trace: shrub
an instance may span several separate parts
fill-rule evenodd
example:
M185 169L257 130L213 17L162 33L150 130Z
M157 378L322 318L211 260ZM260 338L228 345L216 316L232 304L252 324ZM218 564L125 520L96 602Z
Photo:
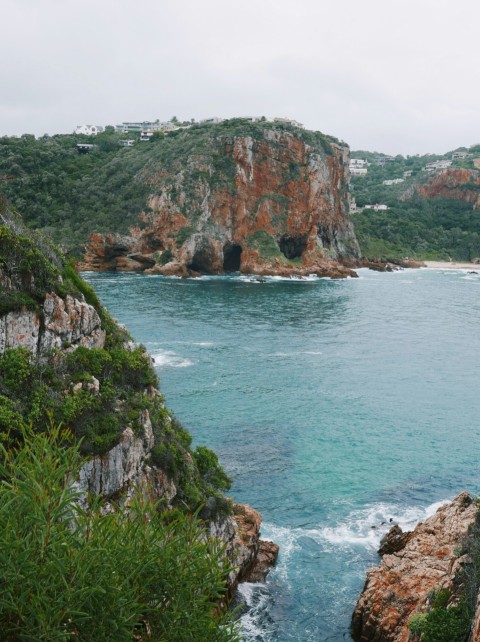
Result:
M176 513L164 521L154 505L137 500L126 514L119 511L104 515L99 501L95 500L88 512L78 506L79 494L69 485L81 462L78 447L66 446L72 436L51 425L48 434L26 434L24 448L13 454L0 447L4 457L0 469L0 540L0 583L3 589L0 604L0 627L2 639L14 642L25 640L87 640L91 642L127 642L150 639L168 642L188 642L194 640L214 642L233 642L239 639L236 625L219 612L218 604L225 596L225 578L230 569L226 566L223 552L216 542L207 537L196 520Z

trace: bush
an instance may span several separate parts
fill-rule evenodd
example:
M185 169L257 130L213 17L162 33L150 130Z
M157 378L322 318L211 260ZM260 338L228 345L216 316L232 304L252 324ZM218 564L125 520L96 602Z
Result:
M127 514L117 511L104 516L99 500L94 501L88 512L78 506L79 495L70 484L81 462L78 447L66 446L72 436L52 426L47 434L26 434L24 448L15 454L8 453L1 445L3 460L0 467L0 538L0 581L2 596L0 603L0 627L2 639L12 642L27 640L114 642L138 640L233 642L239 639L236 625L219 612L218 604L225 596L225 578L229 570L219 545L207 537L196 520L176 513L164 521L153 504L134 503Z

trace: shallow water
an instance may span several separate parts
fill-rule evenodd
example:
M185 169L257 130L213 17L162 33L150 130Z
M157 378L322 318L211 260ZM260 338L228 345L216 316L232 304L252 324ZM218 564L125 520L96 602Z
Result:
M366 568L377 562L377 542L393 520L410 527L464 488L478 494L480 438L478 381L480 276L462 271L409 270L386 275L360 269L360 278L335 281L321 279L291 280L271 278L265 280L236 276L185 280L133 274L84 274L108 309L153 355L168 405L193 435L195 443L211 446L235 481L231 491L236 500L254 505L264 516L263 535L281 544L280 560L264 585L245 584L240 591L249 609L242 619L248 642L348 641L351 613L364 581Z

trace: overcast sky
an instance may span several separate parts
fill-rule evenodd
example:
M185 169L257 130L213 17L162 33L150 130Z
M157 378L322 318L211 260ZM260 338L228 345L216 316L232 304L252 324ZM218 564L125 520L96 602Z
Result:
M349 143L352 148L396 154L442 153L458 147L480 143L480 47L479 42L480 0L172 0L1 0L2 32L0 38L0 135L30 133L37 135L72 132L77 124L115 124L125 120L166 120L175 115L180 119L243 116L288 116Z

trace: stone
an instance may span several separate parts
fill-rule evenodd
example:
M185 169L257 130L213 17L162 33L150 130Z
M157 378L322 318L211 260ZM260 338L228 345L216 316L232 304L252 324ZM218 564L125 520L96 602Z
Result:
M228 270L262 275L305 276L313 274L323 277L340 278L357 275L352 269L342 265L343 260L358 259L360 253L348 212L348 146L330 141L327 147L316 142L306 143L302 134L281 130L264 129L259 135L217 136L211 140L211 150L201 155L191 155L180 171L177 165L157 168L151 163L142 175L151 192L148 202L148 210L139 216L139 225L131 228L128 236L94 233L90 238L81 268L96 270L145 270L154 274L190 276L200 273L220 274ZM224 157L230 182L209 180L216 172L214 161ZM166 264L150 264L156 252L160 259L167 252L170 259Z
M393 553L398 552L404 548L412 536L412 532L403 532L399 525L394 525L386 535L381 540L378 552L380 556Z
M379 566L368 571L366 582L353 614L352 623L352 636L355 642L408 642L409 636L408 622L413 615L424 611L428 603L429 593L442 588L453 589L455 582L455 578L462 565L468 561L457 557L457 551L470 526L475 521L478 512L477 503L464 491L451 502L439 508L436 514L419 524L409 535L408 541L400 549L389 554L385 553ZM392 538L394 542L402 537L397 531Z

